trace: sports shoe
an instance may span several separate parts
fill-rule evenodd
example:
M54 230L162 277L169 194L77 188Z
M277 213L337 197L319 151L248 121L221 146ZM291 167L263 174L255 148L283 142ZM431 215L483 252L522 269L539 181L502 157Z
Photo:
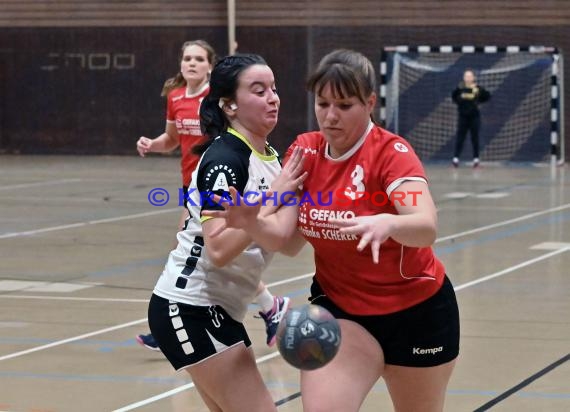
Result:
M452 164L456 169L459 165L459 159L456 157L455 156L452 160Z
M276 341L276 336L277 330L279 323L287 311L290 303L290 298L286 297L281 297L275 296L273 308L267 312L259 312L260 317L263 319L266 325L266 330L267 338L266 342L268 346L273 346Z
M475 168L479 167L480 163L478 158L474 158L473 163L473 168Z
M141 334L142 335L137 335L135 339L140 345L154 351L160 351L158 344L153 336L150 334L145 335Z

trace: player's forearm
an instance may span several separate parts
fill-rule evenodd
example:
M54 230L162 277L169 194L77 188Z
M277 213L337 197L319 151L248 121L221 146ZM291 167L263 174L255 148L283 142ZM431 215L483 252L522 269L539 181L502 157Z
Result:
M259 212L259 216L264 217L270 216L270 215L274 214L278 210L281 205L278 202L270 200L272 201L264 201L262 206L261 207ZM261 199L258 200L261 202Z
M205 234L205 242L209 257L213 264L218 267L221 267L226 265L242 253L252 242L252 238L244 231L240 229L227 228L217 236L211 237Z
M205 232L205 241L209 256L213 264L219 268L226 265L242 253L251 243L255 243L262 247L263 249L274 252L284 247L290 239L295 233L295 224L292 220L292 210L286 210L287 213L276 213L265 217L259 216L246 231L241 229L227 228L217 235L210 238Z
M274 213L264 216L260 213L257 218L247 230L254 242L258 244L267 250L274 251L278 251L286 246L295 233L296 227L298 208L295 204L290 206L282 206Z
M282 254L286 256L293 257L295 256L302 250L306 243L306 241L300 233L297 230L292 237L279 251Z
M296 197L294 192L284 192L274 191L270 196L265 192L264 196L258 196L254 201L261 202L261 207L259 212L259 216L264 217L269 216L277 212L283 205L285 203L287 207L291 207L298 201L298 197Z
M426 247L430 246L435 242L437 234L437 216L427 212L404 215L395 215L391 225L393 225L390 237L402 245L412 247Z
M178 140L176 138L165 132L156 138L152 140L151 151L161 153L170 152L177 148L179 144Z

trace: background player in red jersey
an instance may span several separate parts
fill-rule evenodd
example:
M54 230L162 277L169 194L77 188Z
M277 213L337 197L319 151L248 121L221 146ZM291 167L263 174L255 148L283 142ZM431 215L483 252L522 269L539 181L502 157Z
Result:
M314 248L316 271L311 288L311 301L328 309L340 322L342 333L342 342L337 356L323 368L312 371L301 371L301 389L304 412L327 411L357 412L375 383L382 377L386 383L396 411L442 412L447 386L459 352L459 316L454 291L442 264L434 255L431 246L436 238L437 216L423 167L407 141L375 125L372 116L376 101L375 73L370 61L360 53L347 50L337 50L325 56L308 81L309 90L315 93L315 112L320 131L300 134L288 151L301 147L305 154L304 167L308 173L294 206L283 206L270 216L260 216L253 207L224 205L225 211L208 212L211 216L226 217L226 226L245 228L257 243L269 248L283 248L292 254L301 247L304 237ZM397 192L405 195L401 202L373 202L365 196L381 193L390 198ZM303 198L318 199L320 193L322 202L299 202ZM298 208L298 217L291 213L290 208Z
M165 82L160 96L167 96L167 104L166 125L164 133L153 139L141 136L137 142L137 150L142 157L151 152L167 153L172 151L180 146L182 155L181 160L182 186L186 192L191 180L191 175L200 157L192 152L192 147L205 141L200 128L199 110L201 102L209 91L209 76L216 57L214 49L204 40L185 41L181 48L180 61L180 70L176 75ZM188 216L188 211L184 209L180 221L179 228L183 227L185 220Z
M142 157L151 152L167 153L172 151L181 146L181 161L182 185L185 196L184 202L186 206L186 196L191 180L191 176L199 161L199 156L193 152L193 148L207 141L202 132L200 124L200 110L201 102L209 93L209 77L216 58L216 53L212 46L204 40L194 40L184 42L180 51L180 70L176 75L165 82L160 96L167 96L167 104L166 125L164 133L153 139L142 136L137 142L137 150ZM256 301L261 307L260 315L265 322L267 335L267 344L271 346L275 343L275 335L280 317L288 308L289 298L273 296L261 281L257 291ZM160 350L152 334L142 334L135 337L138 343L152 350ZM187 208L185 207L182 213L178 226L179 230L184 227L185 221L189 216Z
M191 181L191 175L200 157L192 152L192 147L205 141L200 128L199 110L201 102L209 91L209 76L216 57L214 49L206 42L202 40L186 41L182 46L180 57L180 70L176 75L165 82L160 96L167 96L167 104L166 125L164 133L153 139L141 136L137 142L137 150L142 157L151 152L157 152L164 153L173 151L180 146L182 155L181 160L182 182L183 187L186 191ZM185 209L179 227L182 227L188 214Z

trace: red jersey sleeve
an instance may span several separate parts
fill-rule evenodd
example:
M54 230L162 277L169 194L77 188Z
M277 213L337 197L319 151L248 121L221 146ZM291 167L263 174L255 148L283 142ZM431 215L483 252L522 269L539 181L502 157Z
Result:
M316 156L320 152L318 151L324 150L324 139L319 132L311 132L298 135L294 142L290 145L285 154L283 158L283 164L286 164L293 151L297 147L303 148L303 155L305 158L305 168L307 169L308 164L312 158Z
M173 107L173 97L172 92L168 94L167 98L167 102L166 119L169 122L175 122L175 115Z
M409 143L405 139L382 130L386 143L383 147L383 152L380 158L379 166L381 171L380 176L380 183L382 188L388 195L403 182L409 180L415 180L427 182L426 174L421 162Z
M282 160L282 164L285 165L288 161L294 149L297 145L297 141L295 140L288 148L285 153Z

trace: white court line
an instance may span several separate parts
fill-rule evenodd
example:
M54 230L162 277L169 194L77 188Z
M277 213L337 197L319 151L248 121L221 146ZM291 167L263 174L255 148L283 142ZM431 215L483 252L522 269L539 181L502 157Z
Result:
M0 361L10 359L68 343L105 333L147 322L147 318L137 320L81 335L22 351L0 357ZM456 292L475 285L507 274L519 269L533 264L570 250L570 246L550 252L540 256L472 281L463 284L455 287ZM185 385L152 397L126 406L113 412L128 411L148 404L167 397L171 396L184 390L192 388L194 385L190 383ZM259 364L278 356L278 351L257 359L255 362ZM292 278L288 280L290 282L312 276L311 273ZM288 282L282 281L266 285L270 287L278 283L281 284Z
M10 238L60 230L64 230L74 228L103 223L107 223L150 216L180 210L178 207L168 209L110 218L57 226L27 231L7 233L0 235L0 239ZM462 232L455 234L439 238L434 242L437 243L458 238L483 231L529 219L546 214L559 211L570 208L570 203L559 206L532 213L508 220Z
M76 297L45 296L37 295L10 295L0 294L0 298L25 299L51 300L70 301L81 301L104 302L133 303L148 303L150 298L144 299L137 299L115 298L98 298Z
M31 295L20 295L0 294L0 298L25 299L50 300L69 301L83 301L106 302L131 303L148 303L150 298L144 299L111 298L97 298L81 297L53 296ZM275 282L266 284L268 288L293 282L298 280L302 280L314 276L314 272L309 273Z
M63 179L31 183L21 184L2 186L0 186L0 190L8 190L26 188L40 186L40 187L48 185L52 185L68 183L77 182L83 180L79 178L71 178L69 179Z
M455 239L476 233L529 219L546 214L564 210L570 208L570 203L532 213L515 218L465 231L436 239L435 244L450 240ZM312 276L315 273L309 273L303 275L275 282L267 285L269 287L277 286ZM54 299L63 300L70 300L89 299L95 301L99 300L104 301L108 301L104 298L99 299L95 298L84 298L54 297ZM0 295L0 298L6 297L11 298L22 298L39 299L43 297L39 297L20 295ZM137 302L139 300L119 299L117 300L107 300L110 302L115 301L122 301L126 302L130 301ZM108 221L111 219L104 219L102 220L93 222L101 222ZM139 215L131 215L131 218L139 217ZM178 208L174 208L169 210L178 210ZM50 299L47 295L44 299ZM157 212L148 212L152 214ZM111 218L114 219L122 219L120 218ZM0 239L4 238L0 235ZM76 224L82 226L83 224Z
M477 279L463 284L455 287L455 291L459 291L466 288L504 275L525 267L549 258L554 256L565 252L570 251L570 246L569 246L545 254L510 267L500 271Z
M147 212L110 218L88 221L65 225L56 226L21 232L7 233L0 235L0 239L12 238L14 237L31 235L48 232L92 225L103 223L107 223L150 216L182 210L178 207L176 208L162 209L157 211Z
M193 388L195 386L193 382L189 383L174 389L168 391L147 399L134 403L119 409L114 410L113 412L126 412L159 400L169 397L185 390ZM279 352L273 352L256 359L256 363L259 364L276 357L279 356Z
M0 356L0 361L9 359L25 355L57 346L105 333L139 324L147 321L147 318L129 322L100 330L77 336L54 342L26 350L2 356ZM32 297L23 295L18 296L22 298L42 299L63 300L93 300L93 298L84 298L46 297L36 296ZM314 274L311 273L298 276L282 281L271 283L266 285L267 287L271 287L277 284L282 284L299 280L312 276ZM134 301L139 302L138 299L112 299L95 299L99 301L120 301L118 302ZM10 297L15 295L0 295L0 297ZM148 303L148 299L144 300L139 300L142 302Z
M570 247L567 247L551 252L545 254L494 273L466 283L454 287L454 291L459 291L483 282L496 278L515 271L519 269L533 264L559 254L570 251ZM183 391L183 390L192 388L194 384L188 384L174 389L134 403L113 411L114 412L126 412L149 404ZM259 364L276 356L272 356L265 359L260 358L255 362ZM276 355L277 353L271 354Z
M451 235L443 237L436 239L435 243L443 242L449 240L455 239L483 231L495 228L529 219L546 214L555 212L563 210L570 208L570 203L562 205L553 208L547 209L537 212L535 212L515 218L480 227Z
M2 361L18 357L43 350L62 345L68 343L87 338L97 335L109 332L128 327L136 325L147 321L147 318L141 319L125 323L111 327L99 330L81 335L54 342L48 344L17 352L2 356L0 356L0 361Z
M299 280L301 280L310 277L314 275L314 271L309 273L305 274L275 282L267 284L266 285L268 288L276 286L281 285Z
M55 342L28 350L7 355L0 357L0 361L46 349L92 336L127 327L147 321L147 318L135 321L109 328ZM498 272L456 287L457 291L468 287L505 274L569 250L570 248L563 248L546 254ZM560 206L535 213L495 224L482 227L460 233L436 240L436 244L441 241L459 237L507 224L537 216L554 211L558 211L570 207L570 204ZM313 275L313 273L309 273L291 278L267 284L268 287L280 285L307 278ZM46 299L63 300L70 299L74 300L93 299L95 298L75 298L53 297L31 297L23 295L18 295L22 298L31 298L35 299L42 298ZM0 297L8 297L16 295L0 295ZM118 299L123 302L128 301L125 299ZM171 210L180 210L177 208Z
M70 338L22 351L0 357L0 361L13 358L64 344L127 327L146 322L146 318L134 321ZM436 240L436 243L442 241L464 236L508 224L513 223L552 212L566 209L570 207L570 203L553 208L523 216L509 220L463 232ZM455 289L457 291L511 272L518 269L551 257L569 250L570 247L554 251L503 270L483 277L479 279L457 286ZM154 397L143 400L136 403L137 407L143 406L156 400L164 394L159 394ZM278 355L276 352L263 358L259 358L256 362L261 363ZM296 280L312 276L312 273L290 278ZM132 404L116 411L125 411L132 410L131 406L135 404ZM284 281L279 281L268 285L269 287L288 282ZM169 392L169 393L179 389L179 387ZM179 208L175 208L174 210L179 210Z

